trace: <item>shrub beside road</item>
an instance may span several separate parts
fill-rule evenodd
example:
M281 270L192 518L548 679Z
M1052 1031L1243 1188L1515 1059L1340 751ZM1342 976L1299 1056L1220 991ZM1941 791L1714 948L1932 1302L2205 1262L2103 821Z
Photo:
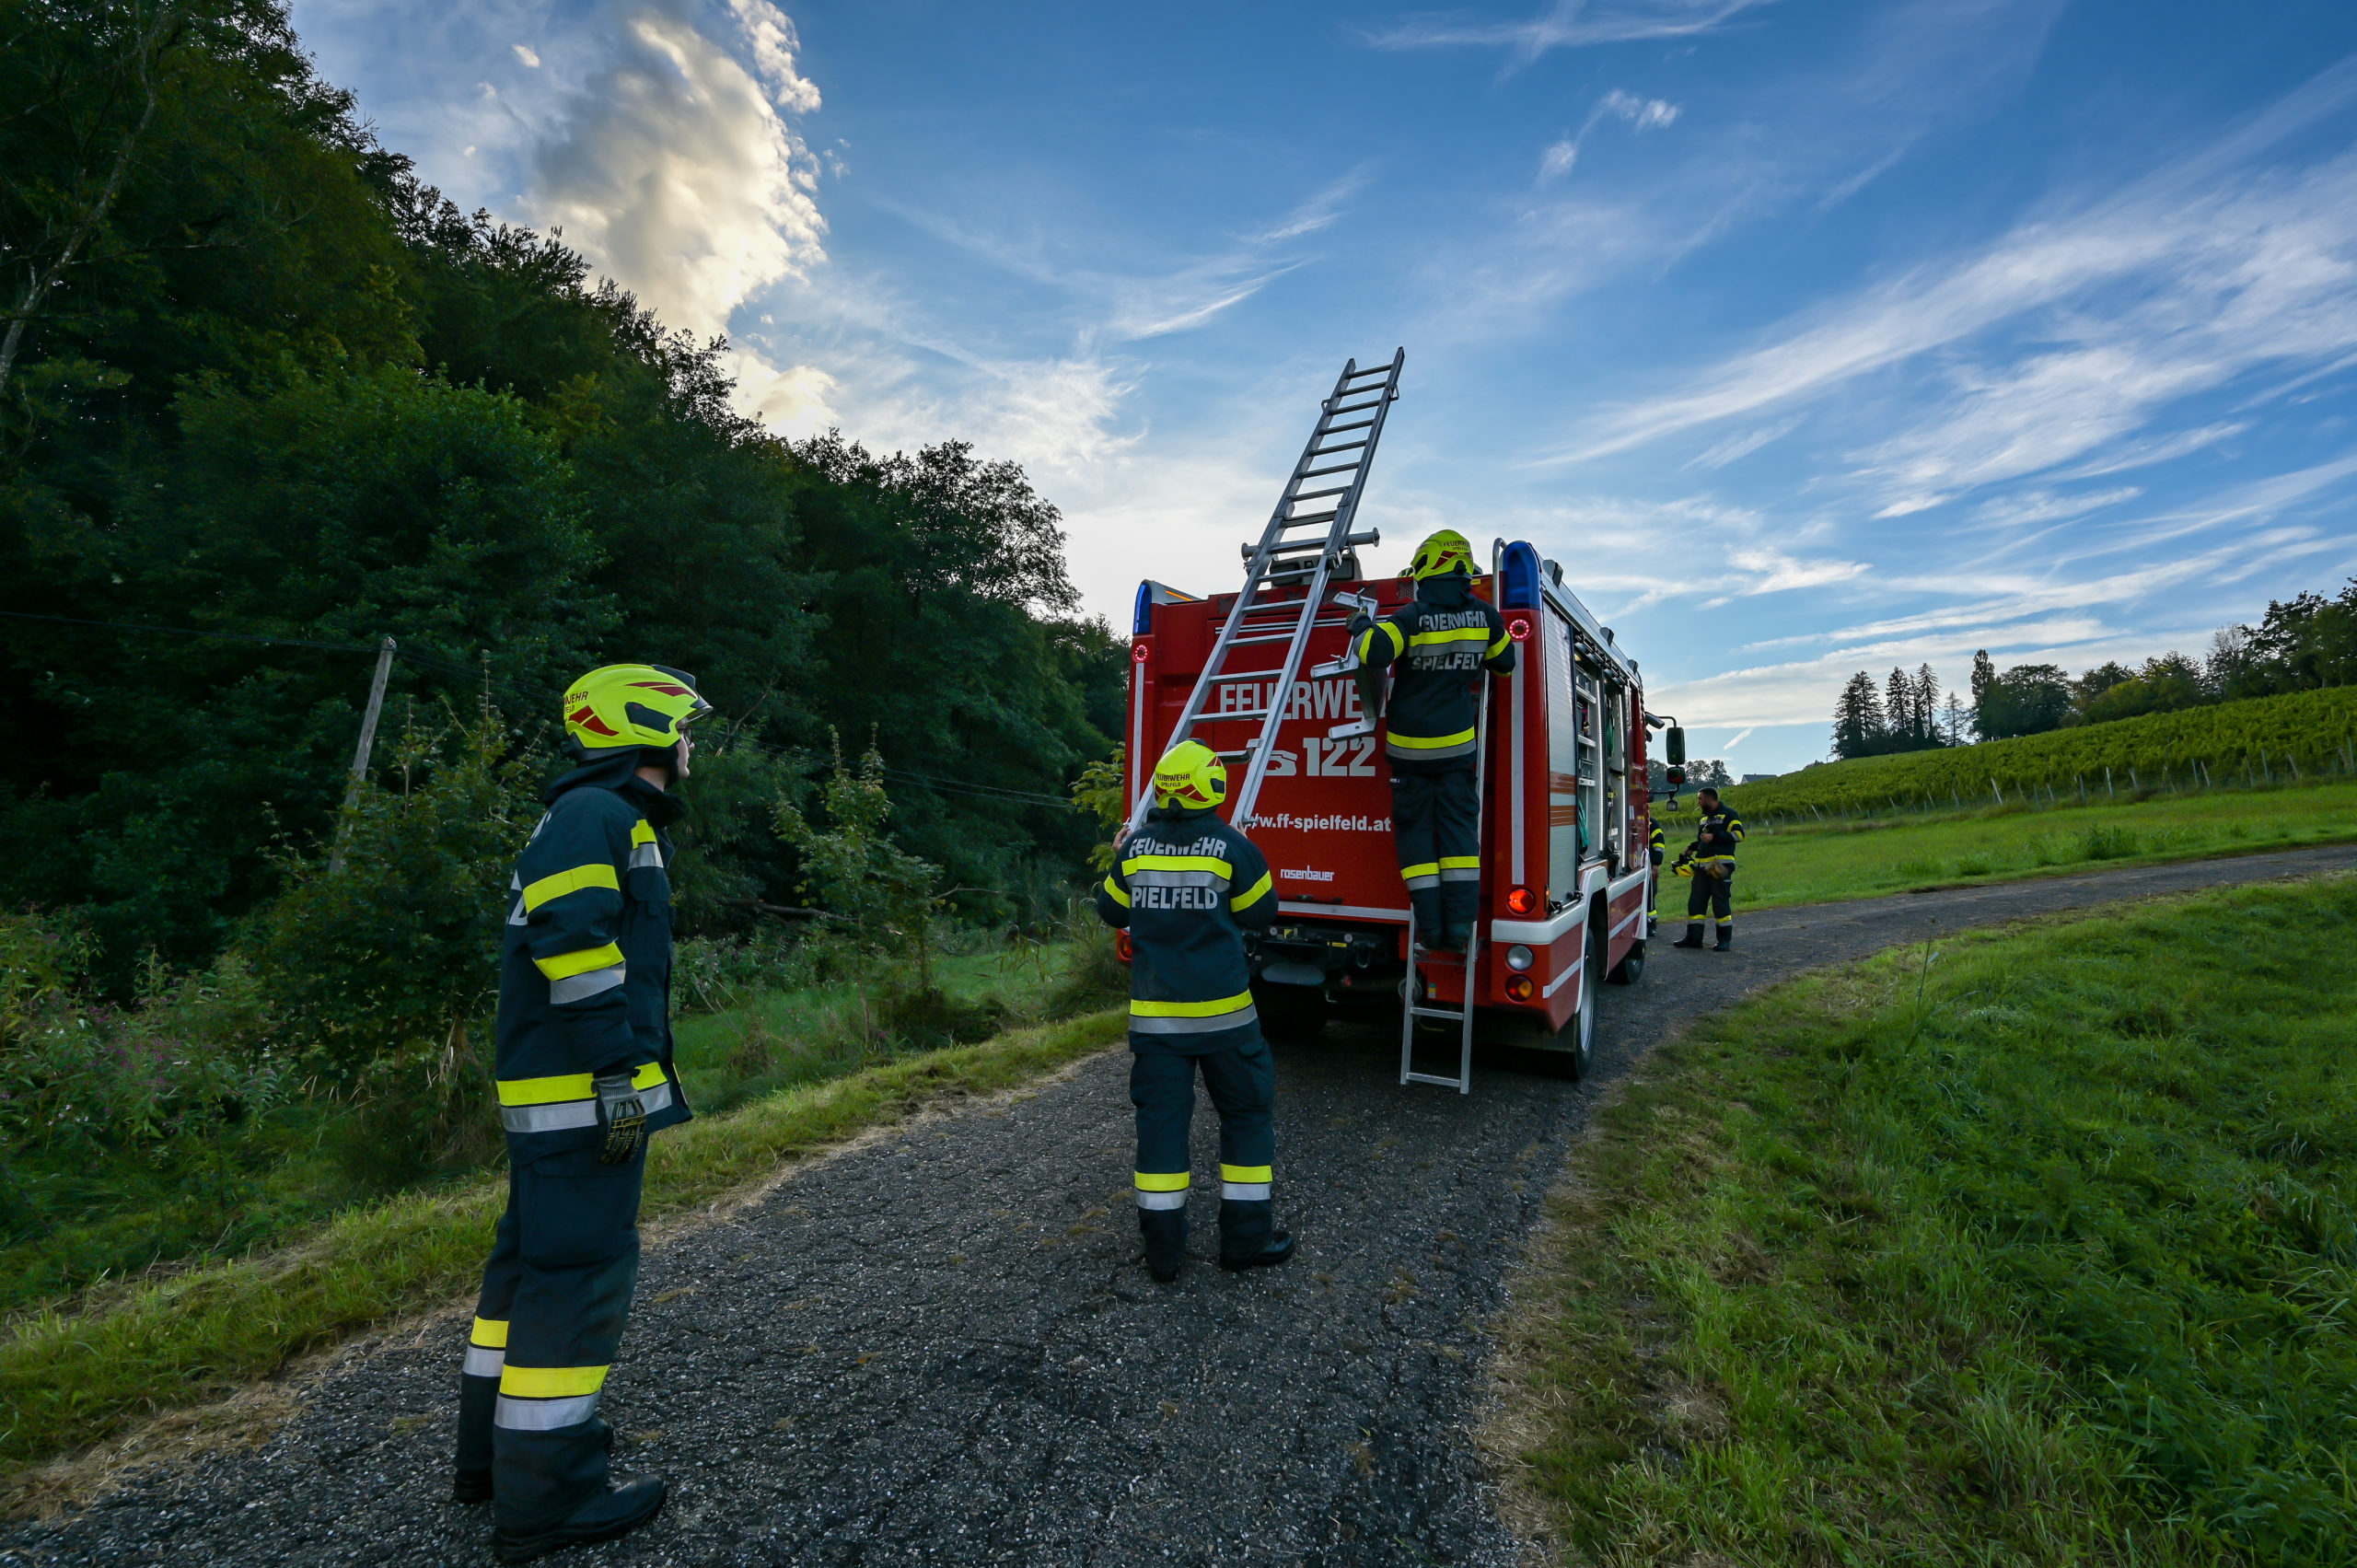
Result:
M1598 1134L1577 1146L1510 1329L1494 1441L1526 1465L1524 1496L1574 1551L1598 1561L1916 1562L2347 1562L2357 1537L2357 1360L2346 1319L2357 1285L2356 1069L2346 1048L2357 1001L2357 879L2344 876L2171 900L2003 933L1951 937L1800 981L1694 1025L1598 1116Z

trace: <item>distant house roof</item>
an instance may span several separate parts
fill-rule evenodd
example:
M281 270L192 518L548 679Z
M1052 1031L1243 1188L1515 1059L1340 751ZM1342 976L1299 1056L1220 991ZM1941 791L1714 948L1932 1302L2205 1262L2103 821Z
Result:
M1747 784L1760 782L1772 779L1780 775L1773 773L1751 772L1741 775L1740 783Z

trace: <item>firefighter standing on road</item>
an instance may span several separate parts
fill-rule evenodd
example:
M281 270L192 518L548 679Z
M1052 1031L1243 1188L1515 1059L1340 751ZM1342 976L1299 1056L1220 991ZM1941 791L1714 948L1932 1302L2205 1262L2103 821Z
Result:
M668 842L660 830L683 809L670 789L689 770L689 725L710 710L686 674L657 666L619 664L588 672L565 695L566 752L578 765L548 787L546 811L514 869L502 964L494 1072L510 1162L510 1192L487 1265L463 1371L454 1495L459 1503L493 1502L495 1556L507 1562L624 1534L654 1517L665 1502L664 1481L652 1476L609 1481L610 1431L597 1411L630 1307L639 1257L635 1222L649 1136L690 1118L673 1074L668 1001L672 946Z
M1419 546L1408 573L1416 582L1416 598L1379 623L1354 617L1352 632L1356 656L1369 669L1398 666L1386 717L1396 851L1423 944L1436 951L1464 951L1478 910L1479 862L1476 764L1478 679L1482 668L1504 675L1515 668L1515 648L1496 609L1472 596L1472 556L1462 534L1442 529Z
M1673 946L1685 948L1701 948L1706 911L1714 913L1717 923L1716 951L1731 949L1733 924L1731 887L1736 869L1736 847L1745 836L1745 827L1734 809L1722 806L1716 789L1705 785L1698 794L1700 815L1695 841L1680 856L1678 871L1692 877L1686 936Z
M1190 1134L1197 1070L1219 1114L1222 1177L1220 1264L1229 1271L1271 1265L1289 1260L1295 1243L1272 1219L1273 1066L1253 1005L1244 933L1267 930L1278 906L1267 862L1251 842L1216 815L1226 793L1225 769L1210 749L1190 739L1170 749L1152 775L1156 806L1117 850L1118 860L1097 892L1097 908L1108 924L1129 930L1132 951L1130 1038L1137 1137L1134 1185L1146 1260L1156 1282L1176 1281L1185 1254L1187 1196L1190 1184Z
M1664 830L1658 821L1651 821L1649 839L1649 860L1653 869L1648 887L1648 937L1658 923L1658 913L1661 871L1666 856L1666 839Z

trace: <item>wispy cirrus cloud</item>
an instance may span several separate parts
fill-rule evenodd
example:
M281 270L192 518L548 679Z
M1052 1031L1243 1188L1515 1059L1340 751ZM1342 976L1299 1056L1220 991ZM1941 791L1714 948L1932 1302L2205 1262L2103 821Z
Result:
M1613 88L1592 108L1578 134L1562 137L1549 146L1542 156L1538 178L1542 184L1569 172L1576 162L1582 145L1599 122L1608 117L1623 120L1640 133L1667 127L1675 122L1680 112L1679 106L1660 99L1646 99Z
M1518 21L1476 19L1457 12L1411 17L1368 36L1376 47L1394 50L1469 47L1504 48L1517 64L1533 61L1553 50L1655 39L1687 37L1713 31L1742 13L1768 4L1769 0L1555 0L1537 15Z
M1883 516L1898 516L1988 484L2081 461L2082 475L2160 460L2223 438L2238 426L2216 424L2145 441L2105 460L2101 453L2188 394L2223 386L2262 366L2336 360L2357 347L2357 156L2347 152L2254 178L2251 161L2286 136L2346 110L2357 96L2357 68L2344 63L2209 147L2076 211L2038 217L1959 261L1927 267L1809 312L1759 348L1722 362L1683 389L1606 414L1559 456L1568 459L1618 452L1718 424L1817 401L1854 382L1941 355L1928 394L1905 426L1852 455L1860 472L1885 491Z

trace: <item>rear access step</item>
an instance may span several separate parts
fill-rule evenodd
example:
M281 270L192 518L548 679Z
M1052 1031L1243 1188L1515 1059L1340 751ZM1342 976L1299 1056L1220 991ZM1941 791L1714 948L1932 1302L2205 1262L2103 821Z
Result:
M1258 719L1259 732L1241 750L1222 752L1223 760L1246 764L1242 784L1231 792L1230 822L1248 832L1257 800L1288 703L1275 699L1265 708L1205 714L1213 691L1220 683L1273 679L1272 693L1292 692L1329 583L1352 550L1379 542L1376 531L1353 532L1352 525L1389 406L1397 398L1405 348L1386 363L1361 369L1353 358L1324 401L1310 436L1258 542L1244 546L1247 575L1165 748L1190 739L1200 724ZM1283 643L1281 660L1273 667L1230 668L1229 658L1238 648ZM1139 828L1152 801L1149 758L1135 761L1138 791L1129 825ZM1264 590L1306 583L1307 594L1298 602L1260 599Z

